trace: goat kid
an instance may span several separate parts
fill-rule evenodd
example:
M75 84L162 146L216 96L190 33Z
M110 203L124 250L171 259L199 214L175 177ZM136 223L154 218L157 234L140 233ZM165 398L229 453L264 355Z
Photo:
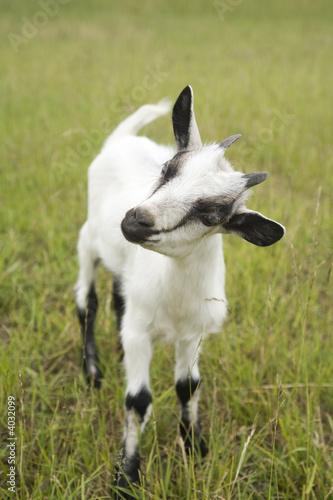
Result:
M98 263L102 263L113 275L113 299L123 348L127 382L125 401L126 421L123 440L123 461L118 474L118 486L125 487L139 479L138 427L143 430L151 412L152 400L149 381L149 369L153 345L158 340L166 340L175 344L175 379L176 391L182 407L180 428L186 447L195 448L204 456L207 450L201 435L198 407L200 380L198 358L203 333L219 331L228 311L224 288L225 274L221 234L233 233L256 245L265 246L275 243L284 235L284 227L256 212L248 210L245 205L249 188L264 181L269 175L265 172L246 174L235 172L224 156L226 149L241 136L234 135L218 144L202 145L193 110L193 95L191 87L187 86L181 93L173 108L172 121L177 148L159 145L144 137L137 137L136 133L145 125L168 112L171 105L164 100L157 104L143 106L119 125L107 140L100 153L90 166L88 177L88 218L81 230L78 245L80 269L76 289L76 300L84 346L84 369L89 381L99 388L103 376L94 340L94 323L98 305L95 287Z

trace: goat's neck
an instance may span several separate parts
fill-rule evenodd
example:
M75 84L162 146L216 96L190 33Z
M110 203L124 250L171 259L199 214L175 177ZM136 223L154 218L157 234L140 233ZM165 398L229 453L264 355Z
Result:
M191 247L191 251L187 255L179 257L172 257L169 262L174 271L180 274L184 274L193 273L199 276L204 273L209 274L214 271L215 264L217 259L223 259L222 242L222 236L219 234L215 234L197 242L196 244Z

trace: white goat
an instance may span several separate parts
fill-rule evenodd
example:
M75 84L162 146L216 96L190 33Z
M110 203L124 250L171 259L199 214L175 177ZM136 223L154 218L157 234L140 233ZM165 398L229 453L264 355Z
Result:
M139 479L138 425L143 429L151 411L152 400L149 381L149 369L154 341L161 339L174 342L176 355L175 380L177 393L182 406L181 432L187 448L195 447L203 456L208 451L201 437L198 413L199 382L198 355L203 332L218 332L228 310L224 289L225 275L221 233L234 233L259 246L272 245L284 235L283 226L245 207L247 189L265 180L268 174L264 172L249 174L235 172L224 156L224 152L240 135L232 136L220 143L203 146L193 112L193 95L191 87L187 85L174 104L172 119L177 148L158 145L147 138L135 136L142 126L169 112L169 103L162 101L156 105L145 105L119 125L107 140L101 152L89 168L89 187L88 218L81 230L78 246L80 270L76 288L76 299L84 343L84 369L89 380L99 387L102 376L94 341L93 328L97 307L95 285L98 262L102 263L114 276L113 293L114 301L124 354L127 382L125 403L126 419L122 449L124 461L118 475L118 486L125 486Z

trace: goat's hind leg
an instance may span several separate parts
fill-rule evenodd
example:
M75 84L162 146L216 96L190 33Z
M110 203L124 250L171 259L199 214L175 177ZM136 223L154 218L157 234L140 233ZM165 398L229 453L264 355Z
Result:
M123 348L120 333L122 325L124 313L125 313L125 299L122 290L122 284L121 279L114 275L112 287L112 307L115 312L116 316L116 320L118 339L118 350L121 361L123 358Z
M94 338L94 324L98 306L98 302L95 288L95 284L97 276L97 270L98 262L91 248L90 240L88 232L87 222L81 229L78 245L78 252L80 269L79 272L79 277L75 287L75 291L78 316L81 326L83 345L83 369L87 379L88 384L100 389L103 375L99 367L99 359Z

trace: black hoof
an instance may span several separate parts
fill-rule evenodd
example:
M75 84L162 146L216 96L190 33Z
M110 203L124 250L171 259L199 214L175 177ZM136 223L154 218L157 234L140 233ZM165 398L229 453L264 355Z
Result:
M102 385L102 377L98 378L90 377L91 376L86 376L86 381L88 389L89 388L91 387L95 389L100 390Z
M203 439L200 439L200 442L196 441L196 443L195 445L199 452L200 451L201 458L203 458L207 455L208 451L208 448L205 443Z
M194 451L200 455L203 459L207 455L208 449L204 441L201 437L201 430L197 423L194 426L194 433L191 427L188 423L180 422L180 430L183 441L184 441L185 449L188 454Z
M125 476L121 474L118 479L116 483L117 492L116 495L115 499L118 500L132 500L138 497L134 494L130 488L129 483Z
M95 361L86 359L85 357L83 364L83 370L86 377L86 379L88 387L94 387L92 388L100 389L102 384L103 374L102 372L97 365Z
M194 451L198 454L199 454L201 458L203 458L207 455L208 451L208 449L203 439L195 439L193 444L192 439L185 439L184 442L185 449L188 455Z
M134 453L136 454L130 458L122 459L121 462L116 464L115 473L116 476L115 485L119 492L117 493L116 500L124 499L127 500L131 500L137 496L130 490L135 484L139 483L139 474L140 466L139 457L138 453Z

